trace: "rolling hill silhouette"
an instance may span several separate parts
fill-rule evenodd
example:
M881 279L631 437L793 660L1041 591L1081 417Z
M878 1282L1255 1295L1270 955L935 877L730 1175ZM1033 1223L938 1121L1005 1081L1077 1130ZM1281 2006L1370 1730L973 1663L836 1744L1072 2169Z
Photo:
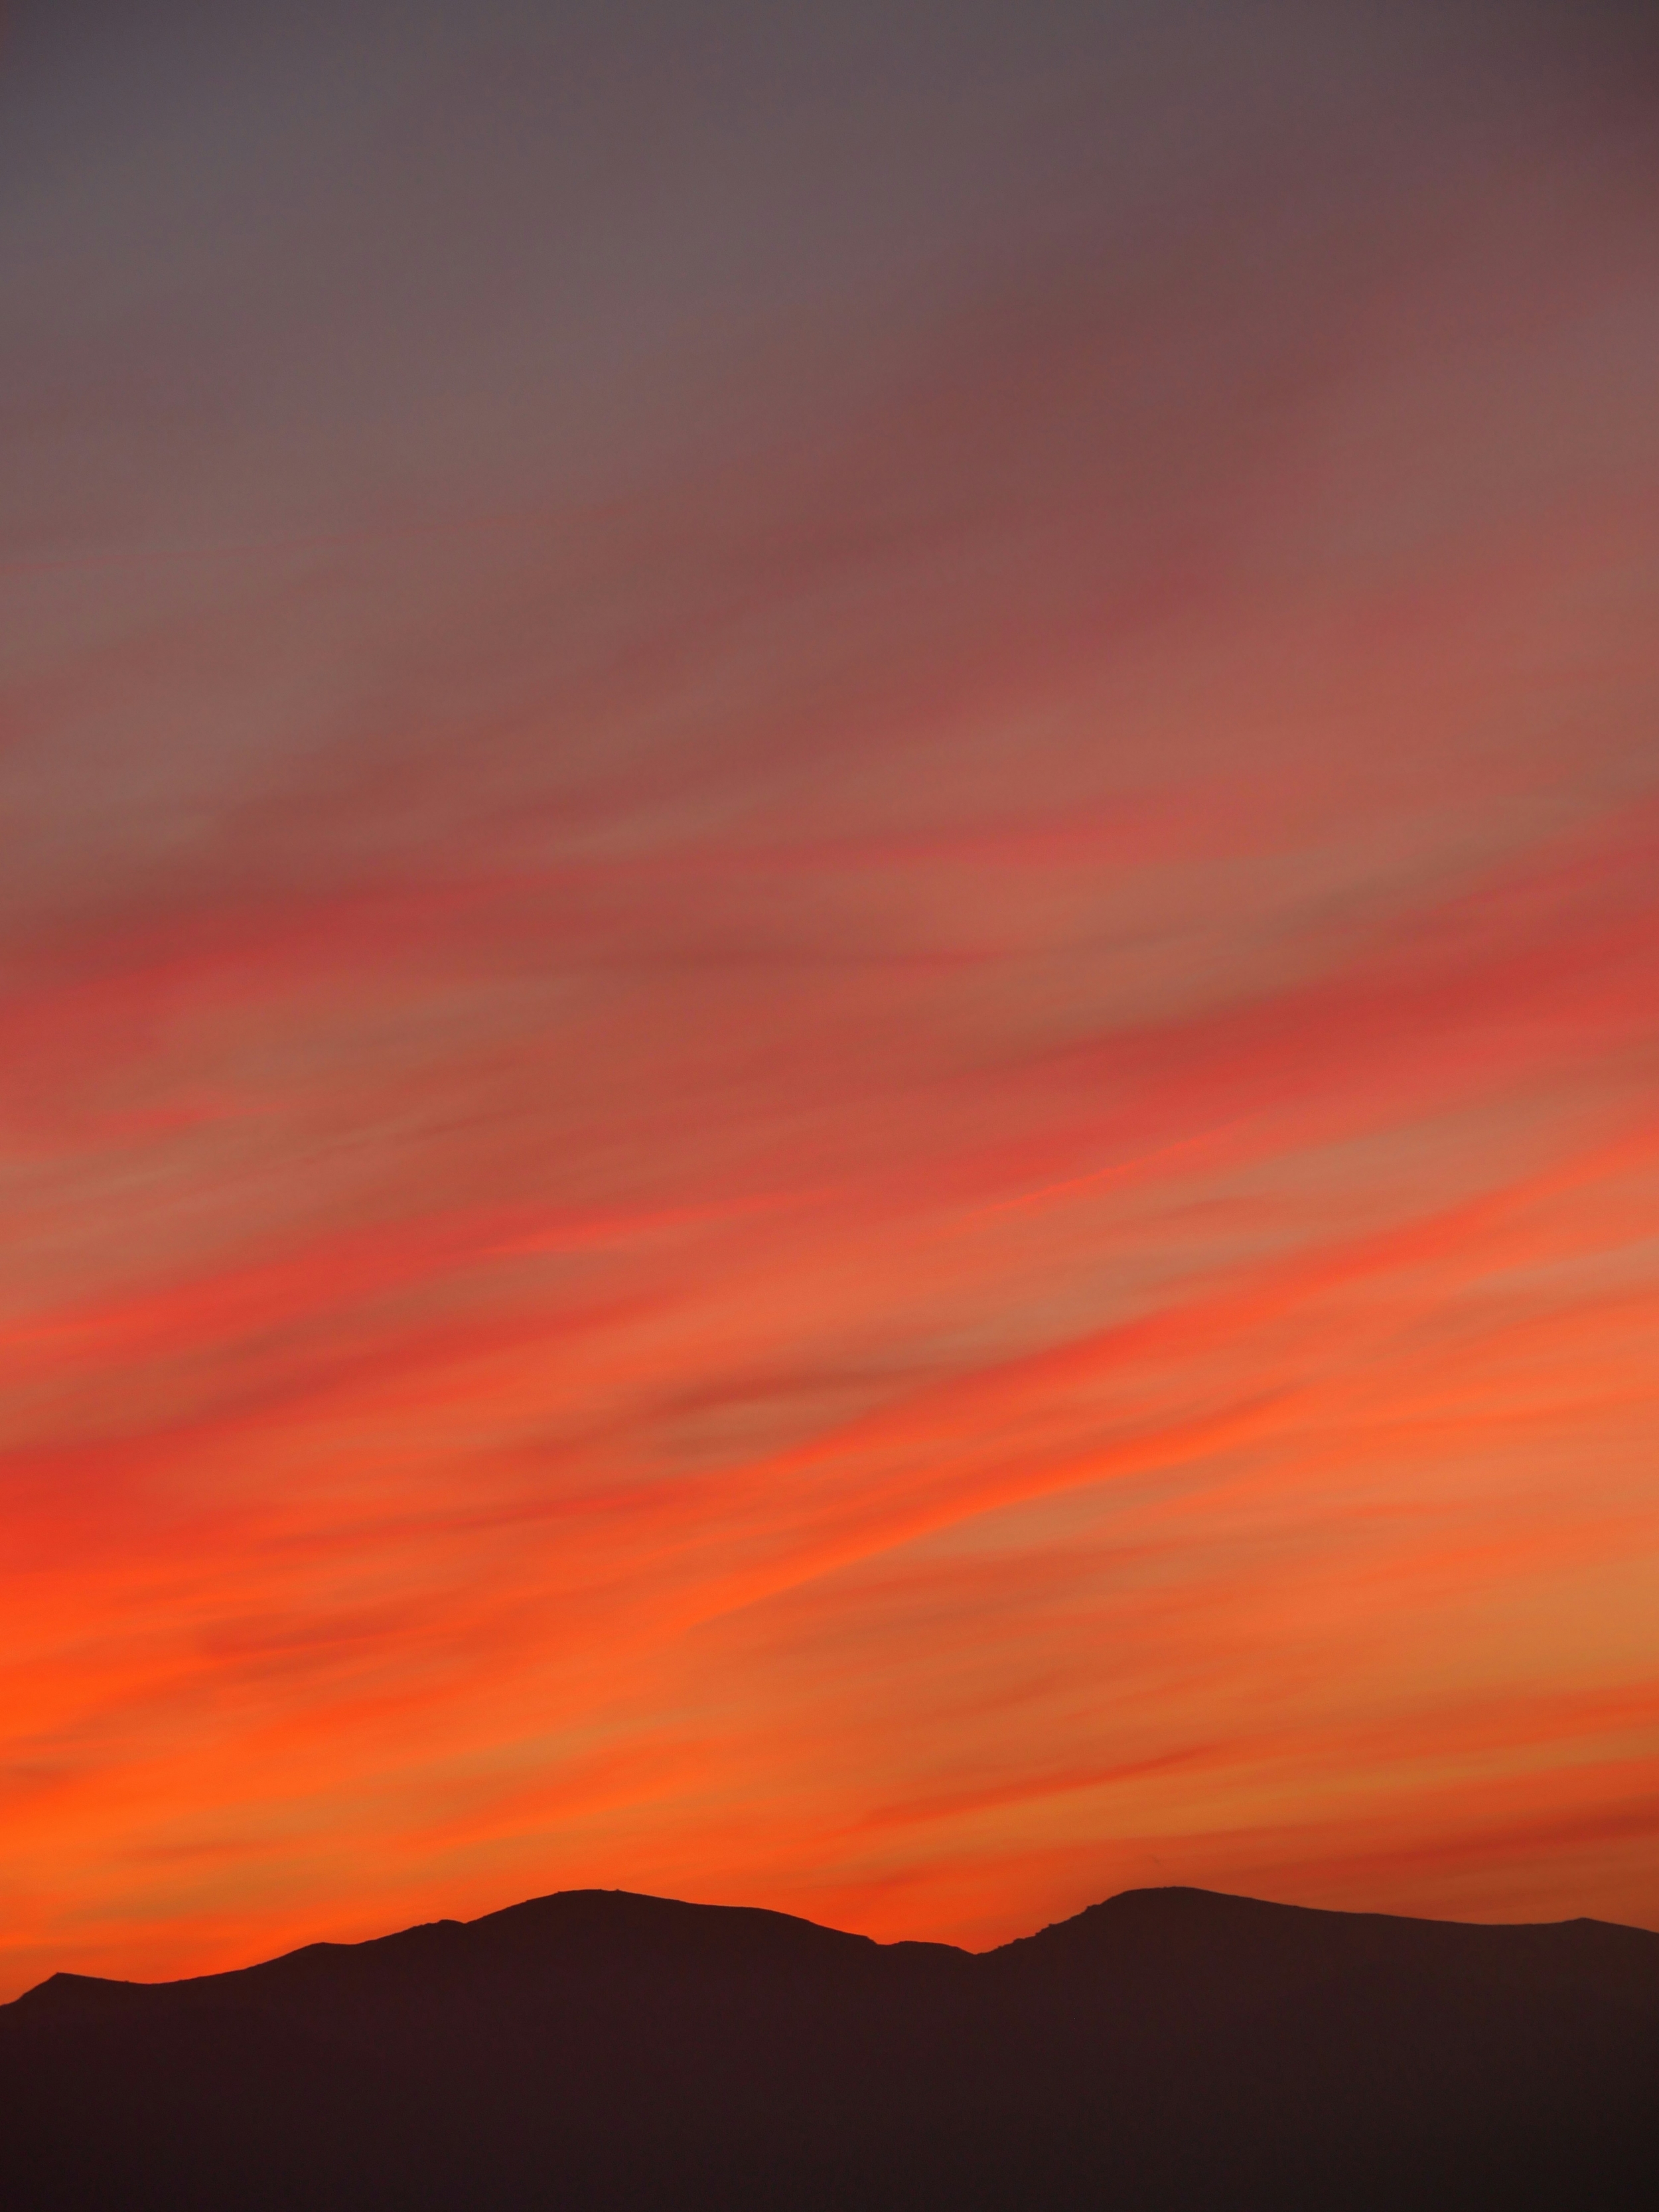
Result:
M353 1947L320 1944L240 1972L153 1985L59 1974L0 2011L0 2201L15 2212L518 2212L900 2208L908 2212L1120 2208L1644 2206L1659 2205L1659 1936L1591 1921L1497 1928L1310 1911L1187 1889L1133 1891L985 1955L918 1942L884 1946L775 1913L584 1890L534 1900L466 1924L446 1920Z

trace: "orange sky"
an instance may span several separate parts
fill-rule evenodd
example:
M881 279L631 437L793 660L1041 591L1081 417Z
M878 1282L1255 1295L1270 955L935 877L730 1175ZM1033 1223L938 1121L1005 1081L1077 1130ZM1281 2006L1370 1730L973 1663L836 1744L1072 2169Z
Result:
M302 7L275 27L157 2L138 33L91 6L17 11L0 66L6 427L0 1121L0 1997L58 1969L174 1975L586 1883L779 1906L872 1932L991 1943L1134 1883L1180 1881L1316 1904L1479 1917L1659 1917L1659 258L1644 79L1540 21L1504 46L1484 12L1087 10L851 11L832 31L729 9L719 43L660 0L580 40L527 7L422 0L396 50Z

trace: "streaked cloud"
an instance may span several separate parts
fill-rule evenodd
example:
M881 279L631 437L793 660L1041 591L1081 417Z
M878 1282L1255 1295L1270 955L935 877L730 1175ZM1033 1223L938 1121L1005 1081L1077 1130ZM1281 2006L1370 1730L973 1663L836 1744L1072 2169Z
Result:
M163 1974L586 1881L790 1906L883 1934L998 1940L1131 1882L1171 1880L1393 1910L1659 1919L1653 1882L1659 1195L1659 673L1651 166L1613 21L1402 9L855 11L833 29L732 9L722 38L665 6L591 25L493 3L413 10L393 46L325 19L154 9L148 41L100 10L21 11L0 76L12 112L8 356L0 1117L3 1921L8 1989L59 1966Z

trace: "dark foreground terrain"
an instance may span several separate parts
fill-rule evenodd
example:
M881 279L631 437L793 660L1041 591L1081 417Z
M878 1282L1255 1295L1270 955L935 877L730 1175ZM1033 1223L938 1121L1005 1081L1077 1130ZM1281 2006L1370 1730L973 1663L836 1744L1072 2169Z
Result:
M118 2212L420 2208L588 2212L588 2208L823 2208L985 2209L1333 2207L1659 2207L1659 1936L1593 1922L1494 1928L1322 1912L1172 1888L1130 1893L993 1954L871 1942L778 1915L593 1891L556 1894L465 1924L445 1921L354 1947L319 1945L242 1972L155 1986L58 1975L0 2011L0 2204Z

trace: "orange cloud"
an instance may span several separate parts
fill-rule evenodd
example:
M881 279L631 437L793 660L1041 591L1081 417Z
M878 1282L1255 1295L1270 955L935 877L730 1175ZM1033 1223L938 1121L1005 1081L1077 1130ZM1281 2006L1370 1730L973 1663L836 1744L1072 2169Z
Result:
M1000 1939L1133 1881L1188 1881L1333 1904L1488 1915L1598 1911L1655 1924L1653 1573L1659 1553L1659 826L1647 157L1537 86L1511 111L1453 46L1443 112L1414 100L1433 26L1382 54L1344 16L1320 65L1275 33L1247 112L1205 78L1172 139L1144 132L1103 61L969 72L927 158L896 139L870 212L803 170L848 127L804 70L790 131L704 140L752 182L696 234L752 257L678 307L680 196L659 147L599 196L605 250L536 289L523 216L556 133L504 149L509 191L459 112L471 209L430 209L433 254L516 240L501 269L442 264L481 322L476 347L438 329L398 206L365 201L385 293L280 194L246 243L246 313L311 412L232 328L210 224L145 318L60 189L45 198L65 271L33 305L31 471L78 424L56 485L31 475L1 554L29 611L1 766L15 853L0 889L1 1492L1 1995L56 1967L174 1973L586 1881L790 1906L883 1934ZM319 177L404 174L409 118L439 93L365 77L362 142L318 118ZM189 356L203 403L178 412L161 368ZM294 365L295 328L337 336L327 362ZM775 203L811 251L775 258ZM1025 149L994 194L974 164Z

